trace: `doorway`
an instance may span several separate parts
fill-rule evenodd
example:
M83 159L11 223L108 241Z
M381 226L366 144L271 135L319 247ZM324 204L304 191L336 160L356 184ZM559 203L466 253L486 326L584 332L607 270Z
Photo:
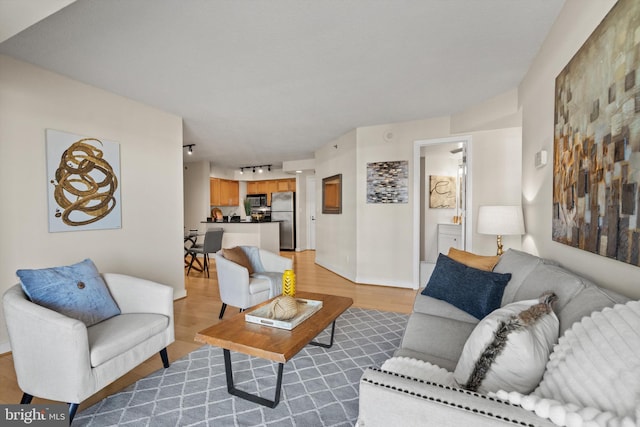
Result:
M471 147L472 139L470 135L453 137L414 141L414 159L415 171L413 181L416 203L414 203L414 230L420 230L413 236L414 283L417 288L423 287L431 273L440 252L446 254L450 245L455 241L457 248L465 250L471 246L471 209L466 209L471 206ZM435 202L439 198L429 199L434 189L438 190L443 183L448 187L452 197L447 203ZM435 188L431 188L432 183L437 183ZM449 233L456 233L455 238Z

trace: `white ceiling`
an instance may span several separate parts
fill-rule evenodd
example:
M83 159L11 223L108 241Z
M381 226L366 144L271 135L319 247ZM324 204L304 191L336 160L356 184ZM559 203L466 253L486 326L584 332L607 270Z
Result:
M565 0L224 0L78 0L0 44L0 52L183 117L184 121L184 144L196 144L194 155L185 160L207 160L224 167L263 164L279 165L283 161L311 158L317 148L354 128L454 114L518 86Z

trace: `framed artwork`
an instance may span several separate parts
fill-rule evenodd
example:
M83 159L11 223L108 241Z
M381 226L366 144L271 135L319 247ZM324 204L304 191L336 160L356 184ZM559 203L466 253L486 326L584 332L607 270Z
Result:
M119 188L120 176L120 162L119 143L48 129L46 133L46 149L48 200L48 214L49 232L109 229L121 228L120 192Z
M640 53L638 49L640 4L637 0L619 0L555 80L555 97L553 180L553 214L552 237L554 241L635 265L640 265L639 193L640 171Z
M322 213L327 214L342 214L342 174L338 174L322 179Z
M446 176L430 175L429 183L429 208L440 208L451 209L456 208L456 177L450 176Z
M401 203L408 203L408 161L389 161L385 162L367 163L367 203L386 203L390 204Z

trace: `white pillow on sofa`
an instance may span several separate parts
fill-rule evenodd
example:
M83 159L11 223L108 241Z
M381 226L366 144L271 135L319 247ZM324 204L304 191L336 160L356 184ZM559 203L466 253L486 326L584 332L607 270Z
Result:
M499 390L516 391L526 394L534 390L542 378L550 353L558 339L559 321L551 308L556 299L555 293L543 294L539 299L515 302L494 311L480 321L466 342L454 373L454 378L461 387L482 393L495 392Z

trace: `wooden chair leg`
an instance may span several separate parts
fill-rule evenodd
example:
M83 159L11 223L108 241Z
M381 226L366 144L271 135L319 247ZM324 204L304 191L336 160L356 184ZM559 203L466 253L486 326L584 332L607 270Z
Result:
M225 303L223 303L219 314L219 319L222 319L227 306L227 304Z

